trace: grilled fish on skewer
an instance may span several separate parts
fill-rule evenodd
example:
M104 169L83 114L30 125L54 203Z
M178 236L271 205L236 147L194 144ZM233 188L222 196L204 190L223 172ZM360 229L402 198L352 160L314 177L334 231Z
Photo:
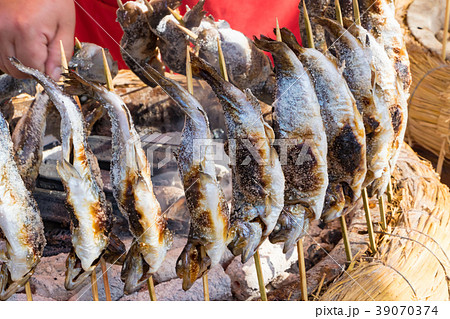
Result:
M399 77L400 77L406 100L409 96L409 89L411 82L410 62L403 37L402 31L400 25L395 17L395 6L393 0L360 0L359 3L362 14L361 17L363 27L374 35L374 37L382 43L389 57L392 61Z
M69 290L76 288L92 273L108 245L110 232L112 225L112 212L106 201L97 160L93 154L86 140L84 123L80 109L70 97L63 93L56 83L38 71L34 69L23 66L17 59L11 58L11 63L19 70L34 77L44 88L61 115L62 121L61 128L62 150L62 159L57 165L57 169L66 190L66 202L71 218L72 241L73 247L68 257L65 286Z
M9 99L17 95L22 93L26 93L33 96L36 94L36 81L32 79L26 79L22 80L13 78L10 74L2 74L0 77L0 104Z
M191 219L190 224L190 230L187 243L177 262L176 268L177 276L183 279L183 289L186 290L210 268L218 264L228 245L229 213L224 194L216 177L215 165L211 158L212 144L212 135L206 113L197 100L177 83L161 76L153 69L147 69L150 76L164 89L167 94L173 98L186 114L185 124L183 129L181 145L177 153L177 159L180 173L183 183ZM203 257L201 249L206 252Z
M193 56L192 61L193 73L202 76L210 85L222 104L224 110L228 134L229 153L232 158L233 199L230 219L232 240L228 246L234 255L242 254L241 258L244 263L251 257L262 242L270 235L276 224L284 204L284 177L278 155L272 145L275 138L272 128L263 120L260 104L248 89L243 92L230 83L225 81L207 62Z
M29 191L33 191L39 172L40 165L42 161L43 144L43 140L45 132L47 114L52 104L48 96L45 92L40 92L36 97L27 111L17 123L12 135L12 139L14 147L14 157L25 185Z
M392 150L391 146L394 134L390 120L391 116L389 112L394 96L390 95L389 86L385 83L393 67L389 60L383 59L386 53L377 51L373 53L367 46L363 47L360 41L335 21L323 18L313 18L314 22L321 25L331 34L335 51L344 68L343 75L356 101L358 109L363 116L366 136L367 158L367 172L363 187L367 186L374 180L380 177L388 165ZM373 46L378 45L378 43L373 43Z
M285 242L284 252L288 251L307 231L311 219L318 219L321 215L328 183L327 162L327 141L319 105L313 85L302 64L286 44L268 39L254 39L255 44L261 49L272 53L277 81L274 109L274 126L275 136L284 149L280 154L286 152L286 163L282 163L285 180L284 208L273 231L268 238L272 243Z
M13 145L10 136L8 124L0 112L0 172L1 176L0 183L0 228L7 242L6 248L6 252L0 252L0 260L2 263L0 273L0 300L6 300L28 281L32 274L42 255L45 244L44 229L37 205L22 180L13 157Z
M360 197L362 185L366 175L366 151L365 134L362 117L357 108L356 103L344 79L333 62L316 50L299 47L295 48L299 55L298 56L309 72L312 78L321 109L321 113L326 132L328 147L327 159L329 183L322 218L325 222L340 217L346 204L352 203Z
M370 196L377 192L379 196L384 193L390 178L390 171L394 168L405 133L406 129L407 109L407 99L399 79L396 73L393 62L389 58L386 52L383 48L368 31L361 27L352 24L348 19L344 24L349 27L349 31L360 40L362 44L372 52L372 61L375 68L376 75L375 86L375 94L376 104L380 104L389 114L390 124L384 123L385 127L392 131L392 138L385 141L389 146L389 151L388 156L390 168L385 166L382 176L376 179L368 189Z
M123 5L119 5L117 12L117 20L120 24L124 32L121 42L121 52L123 59L127 65L143 82L152 87L157 85L144 76L142 67L147 63L151 64L161 72L163 72L163 66L157 58L158 53L157 46L157 36L151 31L149 21L153 15L157 16L157 13L149 10L149 6L146 4L146 0L140 0L136 1L128 1ZM163 16L171 13L167 10Z
M186 50L180 50L180 48L185 47L189 45L189 41L185 33L179 29L178 25L180 24L170 13L164 17L152 31L158 36L158 47L161 53L161 57L164 63L173 71L181 74L185 74L186 64ZM201 0L189 11L183 16L181 24L189 29L198 27L204 16L203 5L205 1Z
M167 221L162 215L161 208L154 193L151 178L151 170L144 151L142 148L140 138L134 127L128 108L118 95L97 84L87 82L75 73L70 73L69 77L79 82L95 98L102 103L109 115L112 125L112 156L111 179L113 186L114 196L123 215L128 219L131 233L136 238L127 255L122 272L122 279L125 283L124 291L128 294L138 290L146 281L161 265L172 243L172 234L167 228Z

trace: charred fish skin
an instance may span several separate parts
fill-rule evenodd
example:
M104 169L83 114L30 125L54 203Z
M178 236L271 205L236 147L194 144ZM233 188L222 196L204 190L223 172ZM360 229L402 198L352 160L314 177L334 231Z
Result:
M62 122L61 127L62 151L62 158L56 166L66 191L66 204L71 220L72 242L73 248L68 257L65 286L70 291L81 285L95 268L108 245L110 232L112 227L112 215L111 208L106 201L98 163L87 142L86 138L84 122L81 111L72 98L62 92L61 88L53 81L37 70L24 66L16 58L10 58L11 63L19 70L35 78L44 88L49 97L61 115Z
M377 42L373 36L366 30L362 27L353 24L351 21L345 20L344 23L350 33L351 33L361 41L362 45L372 52L372 61L375 72L374 95L376 104L383 113L384 122L380 122L380 126L385 129L389 130L389 135L385 135L383 139L377 142L387 145L384 152L378 152L377 156L384 161L388 159L388 165L383 165L381 175L376 176L375 180L368 188L369 195L374 195L376 192L379 196L385 192L390 176L389 167L394 168L398 149L403 139L406 126L407 106L407 102L393 63L389 58L383 46Z
M28 281L41 258L46 241L44 235L44 226L36 203L31 194L26 188L22 180L13 157L13 146L9 131L8 124L0 112L0 172L1 176L0 183L0 228L4 235L7 241L6 252L0 252L0 261L3 263L0 271L0 300L6 300Z
M205 61L193 56L192 61L193 73L200 75L208 82L221 102L225 115L229 145L229 153L232 158L232 167L233 191L232 210L230 218L231 224L231 235L235 237L228 246L234 255L242 254L241 258L244 263L251 257L259 246L270 234L273 230L284 205L284 191L285 181L278 155L273 146L275 138L273 130L264 120L261 113L261 107L258 100L251 93L249 89L243 92L232 84L226 81Z
M306 234L311 219L319 219L323 210L323 206L328 183L327 160L327 140L318 102L313 84L300 61L285 43L273 41L262 37L261 40L254 39L255 43L260 49L270 52L273 56L277 81L274 108L274 128L276 140L286 149L279 154L286 152L286 161L282 166L285 178L284 208L273 231L269 237L271 243L284 242L284 252L288 251L298 240Z
M323 26L332 36L338 57L344 66L343 75L358 105L358 109L363 116L366 135L367 157L367 172L363 187L368 185L381 176L389 161L393 136L392 124L390 126L389 102L393 97L389 97L389 86L385 84L386 72L391 72L392 68L384 50L372 37L373 41L366 41L367 32L358 36L352 30L362 29L349 20L344 20L349 32L336 22L326 18L313 18L313 21Z
M39 168L42 161L43 144L43 140L45 132L47 114L52 104L48 96L45 92L39 92L32 104L28 110L17 123L12 135L12 139L14 147L14 157L23 180L28 190L31 191L34 189L39 172Z
M153 69L148 69L148 72L153 78L177 103L186 114L185 122L180 146L177 152L177 162L184 187L187 205L190 213L190 229L188 237L188 242L177 261L176 270L178 276L184 280L182 286L185 291L209 269L219 263L228 245L229 213L224 193L216 177L215 165L210 153L213 151L212 138L206 113L198 101L176 82L163 77Z
M318 51L314 49L299 48L299 59L307 69L313 81L321 109L321 113L326 132L328 147L327 158L329 182L324 209L321 218L326 222L341 216L344 205L354 203L360 196L366 173L366 149L365 132L362 117L357 108L355 100L343 77L338 70L335 64Z
M405 43L400 25L395 16L395 6L393 0L359 0L361 11L365 13L361 15L362 24L364 28L373 34L375 38L379 40L384 46L389 57L393 62L398 75L401 80L404 93L407 99L409 96L409 90L412 80L410 68L410 63Z
M136 238L126 257L121 277L125 283L124 292L128 294L138 290L146 281L149 277L159 269L172 243L172 234L167 227L167 222L161 211L161 207L155 196L151 179L151 169L141 144L140 138L134 127L131 115L126 105L118 95L97 84L88 82L75 73L70 73L69 78L76 80L88 90L92 96L98 100L104 106L108 113L112 124L112 154L111 177L114 196L121 212L128 219L131 233Z
M127 65L143 82L152 87L156 87L155 83L150 81L144 76L142 67L147 63L151 64L161 72L163 72L163 67L157 58L158 53L157 46L157 36L150 30L149 19L150 13L148 8L145 4L145 0L139 0L137 1L127 1L122 8L117 9L117 20L120 24L124 32L121 42L121 54L124 61Z

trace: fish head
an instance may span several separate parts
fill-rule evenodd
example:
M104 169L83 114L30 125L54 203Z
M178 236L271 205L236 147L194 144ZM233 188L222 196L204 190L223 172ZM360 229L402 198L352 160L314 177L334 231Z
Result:
M128 28L133 26L138 20L145 18L145 12L148 11L147 7L142 2L134 1L127 1L122 7L117 10L117 20L120 24L124 30Z
M11 279L11 275L6 264L7 263L3 263L0 272L0 300L3 301L9 299L17 290L25 285L34 272L34 268L27 273L21 278L18 280L14 281Z
M121 280L125 283L124 290L124 294L130 294L140 289L141 286L150 278L151 274L149 271L150 267L142 255L141 250L139 246L139 242L135 241L131 246L126 256L121 273Z
M81 260L77 256L73 247L67 258L66 263L66 270L65 287L67 290L71 290L75 289L81 285L90 275L94 270L96 265L100 259L96 260L90 268L86 272L81 265Z
M341 184L332 184L330 183L327 189L325 199L324 206L321 218L326 223L331 221L341 216L345 206L346 200L343 188Z
M228 245L228 247L235 256L241 255L241 259L242 263L244 263L251 258L265 238L262 236L263 230L262 222L257 219L251 222L243 221L237 221L232 224L229 234L231 241Z
M308 228L310 219L308 218L307 209L303 206L299 204L295 204L297 205L286 206L282 213L281 213L279 217L276 225L269 237L269 241L274 244L280 242L284 242L283 253L287 253L295 244L297 241L305 235Z
M177 261L176 266L176 270L177 276L183 280L182 285L183 290L187 290L191 288L195 281L208 271L211 266L211 260L208 255L201 253L202 246L199 244L188 242L184 248Z

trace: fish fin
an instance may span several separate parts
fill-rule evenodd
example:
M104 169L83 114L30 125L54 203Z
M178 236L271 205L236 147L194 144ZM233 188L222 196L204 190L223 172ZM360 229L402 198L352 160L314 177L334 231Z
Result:
M123 265L125 259L126 253L126 248L124 244L120 239L118 236L113 233L111 233L109 238L109 242L103 255L104 260L109 263L112 264L119 265Z
M79 173L74 166L64 159L62 161L58 161L56 168L58 173L63 180L67 181L72 178L78 179L82 179L81 175Z
M248 101L250 102L256 112L262 117L261 105L259 101L253 94L250 89L245 89L244 92Z
M269 216L272 212L272 203L273 201L270 194L265 197L265 217Z
M80 286L80 285L86 281L86 280L94 270L97 264L94 264L86 271L82 268L80 260L76 254L73 247L67 258L66 263L66 274L65 281L64 285L67 290L73 290Z

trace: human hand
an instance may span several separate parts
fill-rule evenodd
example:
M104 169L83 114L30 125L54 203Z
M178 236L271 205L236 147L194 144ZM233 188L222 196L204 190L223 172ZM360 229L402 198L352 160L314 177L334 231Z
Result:
M35 0L31 1L23 0L0 0L0 69L5 72L17 78L26 78L27 76L10 64L8 58L14 56L25 65L39 70L49 75L55 80L59 79L61 62L60 49L60 40L62 40L67 58L72 57L75 22L75 8L73 0Z

